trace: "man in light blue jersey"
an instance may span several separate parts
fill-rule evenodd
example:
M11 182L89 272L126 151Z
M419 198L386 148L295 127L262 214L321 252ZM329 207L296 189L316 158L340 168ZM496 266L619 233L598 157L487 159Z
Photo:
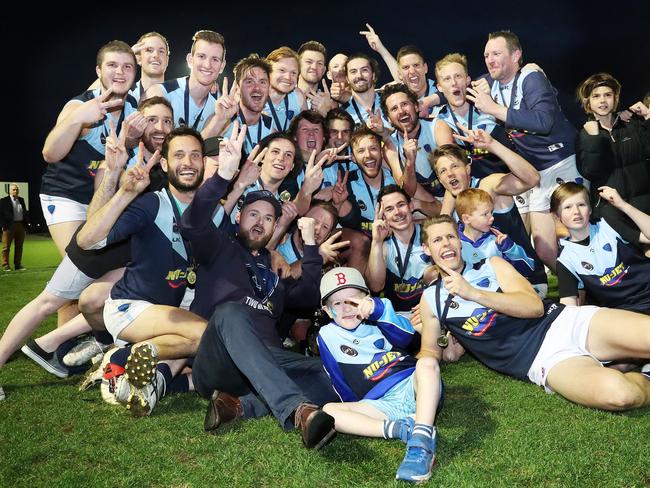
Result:
M347 82L352 92L352 96L347 103L343 104L342 108L348 112L353 118L356 125L365 123L368 118L380 110L379 94L375 91L375 85L379 77L379 67L377 62L374 58L362 53L358 53L348 57L345 66Z
M203 129L210 116L214 113L217 96L212 93L217 79L225 67L226 63L225 40L221 34L208 30L201 30L194 33L191 51L187 56L187 62L190 67L190 75L151 86L145 93L145 97L162 96L168 99L174 108L175 126L187 126L199 131Z

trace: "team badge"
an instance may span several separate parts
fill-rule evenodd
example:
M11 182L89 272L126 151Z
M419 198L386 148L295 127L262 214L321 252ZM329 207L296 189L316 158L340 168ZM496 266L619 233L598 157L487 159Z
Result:
M345 345L341 345L340 348L340 349L343 353L352 357L356 357L358 354L358 352L354 349L350 347Z
M588 263L589 262L582 261L581 264L583 268L589 271L593 270L594 269L592 264Z
M367 208L366 203L361 200L357 200L357 202L361 211L365 211Z

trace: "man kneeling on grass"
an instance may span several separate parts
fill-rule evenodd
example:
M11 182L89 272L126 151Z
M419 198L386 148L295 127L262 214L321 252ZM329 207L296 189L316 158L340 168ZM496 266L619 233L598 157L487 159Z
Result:
M407 444L405 457L397 472L396 479L416 482L430 479L436 448L436 431L434 420L441 396L442 386L437 358L429 357L417 360L402 350L411 342L415 332L409 320L396 314L389 300L370 297L365 281L357 269L341 266L331 270L322 277L321 292L323 309L333 321L320 330L318 340L321 358L335 389L344 403L328 403L323 409L335 418L335 430L345 433L374 437L399 438Z

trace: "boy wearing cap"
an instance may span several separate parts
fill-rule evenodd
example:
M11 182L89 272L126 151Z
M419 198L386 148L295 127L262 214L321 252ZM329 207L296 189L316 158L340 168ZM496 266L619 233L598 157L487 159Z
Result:
M413 338L414 330L408 319L396 314L390 301L372 297L360 272L354 268L340 267L331 270L323 276L320 287L322 308L333 321L320 330L318 340L321 359L335 390L343 402L326 404L324 410L334 417L336 431L373 437L399 438L407 443L406 455L396 475L397 479L415 482L429 480L435 456L436 440L435 417L442 389L438 360L433 357L417 360L404 351Z

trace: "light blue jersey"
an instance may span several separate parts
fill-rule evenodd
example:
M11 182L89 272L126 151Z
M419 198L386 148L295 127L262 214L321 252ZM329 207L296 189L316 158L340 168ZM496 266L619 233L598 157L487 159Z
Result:
M197 106L194 100L190 95L189 90L189 76L173 80L167 81L159 85L165 93L164 97L170 102L173 108L174 122L174 127L187 126L193 128L200 132L204 127L206 122L214 113L215 109L216 95L209 93L202 107Z
M273 127L278 131L287 131L289 127L291 120L301 112L302 108L299 104L299 99L295 89L287 94L278 105L272 103L270 96L265 106L264 113L273 119Z

